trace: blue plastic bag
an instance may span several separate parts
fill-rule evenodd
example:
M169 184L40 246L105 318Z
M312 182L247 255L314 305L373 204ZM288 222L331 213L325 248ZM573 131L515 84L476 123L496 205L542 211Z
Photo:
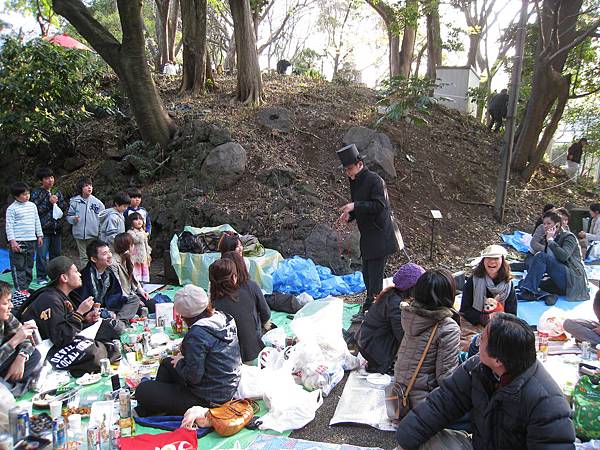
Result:
M518 251L524 253L530 252L528 246L523 243L522 240L523 237L526 233L517 230L512 234L501 234L501 238L503 242L510 246L514 248Z
M357 293L365 290L362 274L358 272L342 276L333 275L330 269L326 267L315 265L312 260L295 256L281 262L273 274L273 284L275 292L279 292L290 293L296 295L305 292L311 295L314 299L322 298L332 295L347 295Z

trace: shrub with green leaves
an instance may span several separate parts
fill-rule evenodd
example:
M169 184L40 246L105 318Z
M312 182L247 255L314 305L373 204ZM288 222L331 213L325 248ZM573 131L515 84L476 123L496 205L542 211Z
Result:
M385 120L397 121L403 119L408 119L414 123L419 124L423 124L427 123L425 116L429 115L431 106L438 103L438 99L430 95L438 84L433 80L426 77L422 78L415 77L407 78L400 76L396 76L382 82L382 98L377 104L384 106L382 117L378 120L376 126Z
M77 123L90 117L93 110L105 110L110 112L114 105L112 99L103 93L100 84L103 67L98 57L91 52L73 49L66 49L39 39L24 43L14 38L8 38L0 51L0 149L22 150L51 142L55 136L69 133Z

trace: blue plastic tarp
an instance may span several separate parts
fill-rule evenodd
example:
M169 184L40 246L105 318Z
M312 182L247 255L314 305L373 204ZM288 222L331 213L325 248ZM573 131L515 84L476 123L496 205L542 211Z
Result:
M501 234L501 238L503 242L512 247L518 251L524 253L529 253L529 247L523 242L523 238L527 233L522 232L517 230L512 234Z
M276 292L290 293L296 295L306 292L316 299L326 297L329 295L348 295L357 293L366 289L360 272L355 272L351 274L340 276L333 275L329 268L317 265L310 259L301 258L297 255L292 258L283 260L272 274L273 282L273 290Z

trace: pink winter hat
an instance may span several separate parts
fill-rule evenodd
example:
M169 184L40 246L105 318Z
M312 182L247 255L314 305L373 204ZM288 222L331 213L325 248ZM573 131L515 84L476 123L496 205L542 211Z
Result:
M421 276L426 271L420 265L412 263L409 263L402 265L394 275L393 278L393 282L396 288L397 289L402 291L407 290L413 287Z

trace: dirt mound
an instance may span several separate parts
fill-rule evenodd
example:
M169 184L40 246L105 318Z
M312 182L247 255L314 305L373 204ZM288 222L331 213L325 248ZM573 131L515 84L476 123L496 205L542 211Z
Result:
M215 191L202 188L197 170L179 171L170 166L169 152L153 151L150 159L154 162L143 175L127 155L143 155L146 150L135 147L139 136L132 121L126 117L111 117L83 124L76 143L76 154L86 165L59 180L59 185L71 187L79 176L90 175L95 179L95 194L107 202L116 190L142 184L145 204L155 219L153 243L157 255L167 247L171 236L185 225L204 226L228 222L240 232L256 234L265 245L279 249L286 256L303 252L302 240L321 223L334 229L339 207L350 198L348 183L339 170L335 150L341 147L343 134L352 126L372 127L376 120L377 92L359 85L344 86L296 77L271 76L264 79L268 106L288 109L291 118L288 132L277 131L259 124L258 109L240 106L232 100L234 79L220 79L217 91L198 98L177 97L177 80L160 79L159 84L167 109L184 131L196 123L210 123L229 130L233 140L245 148L248 159L245 172L237 183L227 190ZM492 205L499 164L499 138L469 117L441 107L435 107L423 126L405 122L385 123L380 127L399 148L395 158L396 179L387 182L391 203L400 224L409 257L426 266L441 265L454 269L462 268L466 258L475 257L485 245L498 240L498 233L512 227L529 230L536 214L547 201L562 205L569 201L585 207L598 192L591 190L572 191L564 186L550 188L567 180L561 170L544 166L528 186L512 185L509 191L508 226L498 225L492 217ZM434 262L429 261L431 235L430 209L439 209L445 217L436 224ZM345 245L346 231L338 230L341 253ZM402 256L388 264L390 270L406 258ZM357 257L349 266L359 267ZM285 175L281 181L272 173Z

